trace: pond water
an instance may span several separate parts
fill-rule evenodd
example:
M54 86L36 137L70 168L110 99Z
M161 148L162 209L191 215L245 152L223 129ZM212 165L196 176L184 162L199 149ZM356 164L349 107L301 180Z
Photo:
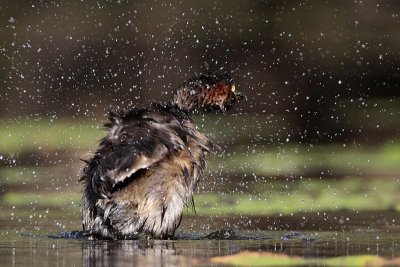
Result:
M177 240L132 240L110 241L92 241L73 239L53 238L60 233L79 229L79 213L70 214L49 210L36 210L36 215L47 211L49 215L45 218L31 215L31 211L15 211L15 221L2 218L0 222L0 256L3 266L75 266L79 265L90 266L109 266L127 264L135 266L188 266L192 265L209 266L219 265L208 261L211 257L235 254L242 251L270 252L308 258L322 258L347 255L378 255L389 259L400 256L400 228L394 223L400 219L400 215L396 212L332 213L328 216L305 216L310 219L304 224L304 216L233 217L208 217L192 215L185 216L177 234ZM220 229L230 225L237 235L229 240L198 240L209 233L203 227L206 223L210 229ZM238 228L242 220L251 220L255 222L252 226Z

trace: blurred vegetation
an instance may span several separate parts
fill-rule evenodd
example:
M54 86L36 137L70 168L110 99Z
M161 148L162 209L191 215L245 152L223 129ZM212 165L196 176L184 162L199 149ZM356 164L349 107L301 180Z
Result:
M253 188L249 190L243 189L243 192L239 193L216 194L216 193L199 194L195 199L198 204L196 208L199 214L207 216L212 215L254 215L261 216L277 214L286 215L314 213L349 210L352 211L378 210L383 211L393 210L400 211L399 198L398 193L400 189L400 181L389 179L370 179L370 180L348 177L347 179L326 181L313 179L303 179L295 182L279 181L260 182L255 184L256 189Z
M399 197L400 183L399 179L371 179L350 178L342 180L330 180L328 184L325 180L305 179L289 183L285 181L260 181L251 188L240 188L241 192L232 193L202 192L196 194L195 199L197 215L207 217L212 215L225 216L244 215L251 216L286 215L329 212L347 210L360 212L365 211L400 211ZM54 209L60 208L78 215L81 196L78 190L71 192L63 187L57 191L47 187L47 191L39 190L46 181L37 181L33 184L40 188L35 190L33 185L25 184L25 190L5 193L1 197L1 204L9 207L14 206L23 210L30 207L41 209L49 208ZM7 186L7 178L0 181L3 186Z
M398 203L399 180L397 175L400 171L400 143L388 143L380 146L369 147L346 144L313 145L289 143L261 145L251 139L256 134L258 138L266 138L274 132L273 128L258 128L254 122L247 130L238 130L243 120L250 122L255 118L231 118L225 121L227 128L217 129L214 125L219 120L197 118L204 131L215 137L217 142L223 146L224 154L209 159L208 172L202 183L200 193L196 196L197 210L199 215L233 215L237 214L254 215L289 214L345 210L400 210ZM80 187L77 183L80 167L79 158L91 156L87 151L93 151L98 139L105 133L93 122L75 123L64 121L25 121L18 124L12 124L0 129L0 137L3 141L0 145L0 153L4 161L17 157L20 161L0 169L1 203L7 206L25 206L34 205L38 207L53 206L75 209L79 210ZM230 143L234 134L236 142L232 147ZM347 179L337 179L343 176Z
M210 259L211 262L237 266L315 266L352 266L356 267L369 266L396 266L400 265L400 258L388 259L382 257L371 255L359 255L323 258L311 258L295 257L283 254L279 254L267 252L267 253L244 251L237 254L218 257L214 257Z
M0 138L2 141L0 144L0 153L7 154L30 152L34 153L42 150L47 152L88 150L95 147L96 143L105 132L99 130L102 124L96 125L88 123L82 123L82 121L62 120L53 121L47 120L21 120L23 121L7 123L0 128Z
M371 149L337 144L312 146L306 144L302 145L284 144L266 147L257 146L249 153L246 146L241 153L242 143L238 142L235 148L227 146L225 153L220 156L211 158L206 177L200 193L195 196L198 215L259 215L309 213L328 211L353 210L359 211L368 210L400 210L398 195L400 183L396 174L400 172L398 162L400 162L400 144L394 143L386 144L378 148ZM0 154L4 156L13 154L30 153L37 159L36 166L27 165L22 162L12 167L4 167L0 169L1 203L6 206L27 207L62 207L78 215L80 199L80 187L77 183L79 175L79 151L84 153L95 148L96 141L105 133L91 123L79 124L57 121L55 122L28 122L1 129L0 135L5 142L1 143ZM35 155L42 150L60 154L65 153L74 159L56 161L45 164ZM215 134L220 144L229 144L230 136ZM237 131L237 140L246 139L251 133L244 131ZM214 130L208 121L204 121L203 127L205 132ZM231 189L226 190L227 182L232 176ZM337 179L339 174L346 175L346 179ZM214 192L208 187L213 183ZM25 137L28 132L30 138Z
M213 172L219 172L266 176L293 175L339 176L354 175L366 176L371 175L387 175L392 176L400 173L400 143L391 141L380 145L362 145L355 143L312 144L304 143L294 143L289 140L276 143L272 141L285 138L278 126L272 127L260 126L260 121L265 121L263 117L240 116L242 117L197 118L200 128L224 149L220 157L212 157L208 169ZM3 161L14 159L19 159L18 165L26 165L47 166L53 157L53 166L60 157L69 162L75 162L80 158L90 157L89 151L94 151L98 141L105 133L102 129L101 123L85 122L76 122L59 120L55 121L31 121L25 120L18 123L10 123L0 129L0 153ZM222 119L226 127L217 126Z

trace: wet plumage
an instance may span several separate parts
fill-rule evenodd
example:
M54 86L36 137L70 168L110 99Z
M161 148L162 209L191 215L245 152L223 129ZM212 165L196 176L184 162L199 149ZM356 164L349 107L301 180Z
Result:
M107 136L102 139L97 150L91 159L87 160L81 179L84 184L82 204L82 219L84 232L89 236L95 238L120 239L135 239L145 234L158 239L171 238L179 225L184 207L193 203L193 193L206 165L206 155L214 150L214 146L207 137L197 129L190 117L193 112L216 109L223 110L231 107L242 96L235 89L231 79L225 75L206 75L190 79L176 90L171 101L165 104L153 104L151 109L134 109L129 111L110 112L109 121L105 126L108 130Z

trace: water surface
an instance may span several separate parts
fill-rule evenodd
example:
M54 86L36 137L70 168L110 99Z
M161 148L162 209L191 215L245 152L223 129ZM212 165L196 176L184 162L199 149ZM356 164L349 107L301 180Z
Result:
M347 213L344 221L340 219L339 213L319 216L304 215L310 219L304 223L304 216L236 217L205 217L193 215L186 215L177 234L177 240L143 240L93 241L70 239L59 239L48 237L64 231L79 230L79 214L71 214L72 218L68 218L65 214L50 210L47 218L34 218L30 216L24 217L22 211L14 223L2 218L0 222L0 257L2 261L2 266L54 266L55 262L59 266L104 266L128 264L135 266L188 266L192 265L215 266L215 264L208 261L210 257L230 255L243 251L270 252L309 258L320 258L351 255L378 255L389 259L400 256L399 244L400 240L400 229L394 222L398 221L400 217L396 212L383 212ZM223 228L228 225L232 226L237 236L231 240L197 240L213 230ZM283 240L282 236L293 230L299 232L303 237ZM250 226L242 227L244 219L256 222ZM207 229L202 228L207 223Z

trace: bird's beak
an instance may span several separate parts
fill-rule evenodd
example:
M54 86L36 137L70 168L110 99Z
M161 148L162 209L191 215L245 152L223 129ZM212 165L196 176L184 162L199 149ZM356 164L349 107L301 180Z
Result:
M236 100L247 100L247 96L245 95L241 92L236 92L234 93Z
M233 84L231 88L231 90L234 96L235 100L245 100L248 98L241 92L237 92L236 89L235 85Z

